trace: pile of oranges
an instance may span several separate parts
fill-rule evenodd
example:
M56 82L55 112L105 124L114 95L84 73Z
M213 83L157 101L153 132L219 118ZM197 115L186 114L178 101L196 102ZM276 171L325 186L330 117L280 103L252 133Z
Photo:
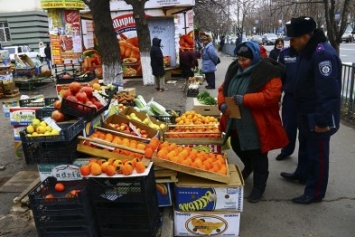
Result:
M162 159L167 160L178 164L195 168L223 175L227 175L227 165L226 158L221 154L207 153L203 151L199 151L194 149L190 147L185 147L177 145L174 143L170 143L166 141L159 145L158 151L156 157Z
M80 168L80 172L82 176L86 176L91 175L95 176L103 174L105 174L108 176L112 176L117 174L130 175L132 174L134 170L138 173L144 173L146 168L144 163L138 159L136 158L135 158L131 160L122 160L114 159L112 158L107 160L105 159L91 158L87 164L81 166Z
M211 137L217 138L222 136L218 128L218 122L217 118L210 116L204 116L199 114L194 111L187 111L179 117L176 118L176 126L169 126L169 130L166 134L166 138L213 138ZM188 126L182 126L184 125L190 125Z
M103 148L96 146L90 142L86 141L85 141L84 145L92 147L99 148L103 150L110 151L126 156L128 156L134 158L139 158L139 159L143 158L143 152L146 148L147 144L138 141L133 139L130 139L126 137L117 136L107 132L107 133L98 130L89 136L90 138L99 139L104 141L110 143L123 146L134 149L142 150L142 154L125 149L117 148L111 149Z

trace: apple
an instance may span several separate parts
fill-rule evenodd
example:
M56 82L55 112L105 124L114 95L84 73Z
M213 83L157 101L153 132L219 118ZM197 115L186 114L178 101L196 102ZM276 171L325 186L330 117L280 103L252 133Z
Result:
M80 91L76 93L75 96L79 102L85 104L88 100L87 94L84 92Z
M51 115L51 117L54 121L59 122L60 122L64 121L65 117L63 113L58 110L54 110Z
M93 93L93 88L89 86L85 86L81 88L80 91L85 92L87 96L89 99L94 98L92 97Z
M76 81L72 82L69 84L69 88L72 94L74 95L78 92L79 92L81 88L81 84L78 82L74 82Z
M68 89L64 92L63 97L64 98L66 98L73 95L70 89Z
M62 101L60 100L56 100L53 105L54 107L54 109L59 110L60 110L62 105Z

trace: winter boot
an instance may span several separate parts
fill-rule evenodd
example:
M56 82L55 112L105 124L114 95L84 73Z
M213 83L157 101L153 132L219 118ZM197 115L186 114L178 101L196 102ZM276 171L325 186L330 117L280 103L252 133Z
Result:
M258 202L261 198L265 190L266 184L268 177L268 173L264 174L256 173L254 171L254 185L252 190L248 198L247 199L250 203L254 203Z

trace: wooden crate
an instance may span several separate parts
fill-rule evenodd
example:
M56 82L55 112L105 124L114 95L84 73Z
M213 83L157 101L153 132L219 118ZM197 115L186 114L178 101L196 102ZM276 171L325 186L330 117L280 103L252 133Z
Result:
M155 166L169 169L188 174L194 176L200 177L211 180L218 181L216 182L228 183L228 182L230 178L230 172L227 158L226 160L227 166L227 175L223 175L203 170L188 166L183 165L153 156L152 161L153 161Z
M199 127L204 128L202 127L211 126L217 126L218 128L218 124L214 124L210 125L206 124L200 125L170 125L169 123L168 127L168 131L164 133L164 141L168 141L170 143L175 143L179 145L207 145L211 144L216 145L221 145L223 141L222 133L218 131L219 132L170 132L172 128L186 127L190 127L195 129Z

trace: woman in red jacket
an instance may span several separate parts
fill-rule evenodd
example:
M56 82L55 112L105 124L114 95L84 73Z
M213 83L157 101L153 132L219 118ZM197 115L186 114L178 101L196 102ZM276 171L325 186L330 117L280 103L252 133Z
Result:
M248 201L254 203L259 201L264 193L268 176L268 151L280 148L288 144L288 139L281 122L279 111L279 105L282 88L281 77L285 71L284 66L275 61L268 58L261 59L259 47L256 43L250 42L245 42L237 46L237 55L238 59L231 64L227 71L224 83L220 86L218 96L218 104L223 115L221 119L221 127L226 134L225 140L231 136L231 146L233 150L240 158L244 165L242 173L244 180L253 172L253 180L254 182L252 191L248 198ZM239 108L241 115L241 119L229 118L230 110L225 102L225 97L232 97Z

